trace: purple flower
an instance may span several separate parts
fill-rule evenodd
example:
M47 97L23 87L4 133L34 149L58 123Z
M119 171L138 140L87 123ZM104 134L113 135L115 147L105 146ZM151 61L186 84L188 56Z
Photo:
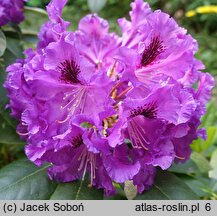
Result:
M67 1L68 0L60 0L62 1L55 0L51 0L51 3L47 6L47 10L48 14L50 20L43 25L42 26L38 34L39 40L38 44L37 46L39 50L45 48L49 43L57 41L60 37L65 32L67 28L70 24L69 22L65 21L61 18L62 12L62 10L65 5Z
M25 152L29 159L39 166L47 162L52 164L48 172L50 178L62 182L67 182L88 177L91 186L104 189L106 195L113 195L116 191L112 182L121 183L131 181L136 185L139 193L148 189L153 183L157 167L168 169L175 162L185 162L191 155L190 143L199 137L206 138L205 129L199 128L201 117L206 113L206 104L209 100L214 83L212 76L206 73L199 72L204 67L194 56L197 50L197 43L186 31L178 26L175 21L166 14L160 11L152 12L148 4L140 0L136 0L132 3L131 22L124 19L119 20L122 30L122 38L109 31L109 23L95 14L85 16L79 23L77 31L73 32L67 31L68 23L61 18L61 13L66 1L53 0L47 7L50 20L42 26L39 36L39 41L36 52L30 49L25 52L26 60L19 60L7 68L8 76L5 84L10 100L8 107L12 109L12 115L20 121L16 131L27 141Z
M109 33L109 25L107 21L99 17L95 14L91 14L93 15L88 15L81 19L79 23L78 30L75 34L75 38L77 46L79 46L80 54L87 58L90 62L94 64L96 68L101 69L99 68L104 68L108 70L111 65L114 64L114 56L120 44L120 38L114 33Z
M0 3L0 26L2 26L8 23L9 22L13 22L18 24L22 21L24 20L23 11L24 4L25 0L2 0Z
M123 59L123 53L124 55L124 62L127 66L129 71L128 73L134 73L138 80L146 84L149 79L153 80L154 75L164 74L182 82L183 85L190 85L194 83L198 77L197 72L198 69L204 69L202 63L194 58L194 55L197 50L197 42L191 36L186 34L186 30L178 26L174 19L159 10L152 12L147 3L145 3L141 0L135 0L135 2L131 4L133 10L130 12L131 22L120 18L119 23L122 29L122 51L117 58Z

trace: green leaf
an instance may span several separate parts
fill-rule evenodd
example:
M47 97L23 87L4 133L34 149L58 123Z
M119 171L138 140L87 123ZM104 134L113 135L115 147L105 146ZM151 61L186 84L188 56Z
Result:
M203 152L207 150L212 146L215 144L217 135L217 127L212 126L207 129L207 138L208 139L204 140L201 138L198 139L194 141L193 142L191 145L192 149L197 152Z
M95 188L93 187L88 187L89 182L86 178L84 181L76 181L69 183L62 183L58 185L55 191L50 198L52 200L102 200L103 198L103 191Z
M210 170L209 173L209 177L217 180L217 168Z
M6 38L3 32L0 30L0 58L4 53L7 45Z
M169 171L176 173L191 175L191 174L196 173L198 169L195 163L190 159L191 160L189 160L186 162L182 164L183 163L173 164L169 169Z
M212 190L215 192L217 192L217 182L216 182L213 187Z
M207 128L211 126L215 125L215 124L217 120L217 113L216 109L217 111L216 104L212 101L207 104L207 109L206 113L202 118L202 123L201 127L203 127ZM213 55L212 52L211 55Z
M210 162L210 164L212 168L216 168L217 164L217 149L213 152Z
M17 145L24 144L24 142L20 140L20 139L16 132L16 121L10 118L8 110L1 111L0 109L0 132L1 130L0 137L0 143L3 144Z
M32 31L30 31L24 30L22 36L24 41L35 44L38 42L38 37L36 33Z
M213 169L209 171L209 177L212 178L217 179L217 148L213 153L211 159L210 164L212 168Z
M144 192L143 194L139 195L134 199L136 200L169 200L174 198L170 197L169 196L169 195L160 189L155 185L153 186L152 186L150 190Z
M38 167L26 159L21 159L10 164L6 166L0 170L0 199L3 200L29 200L48 199L55 189L56 185L55 183L50 181L48 178L46 170L50 165L46 165L42 167Z
M4 65L7 66L13 63L19 58L23 58L23 49L22 44L20 40L15 38L9 38L8 36L7 41L7 47L3 56L4 61Z
M207 130L207 139L204 144L204 149L202 150L205 150L209 148L211 146L216 142L217 132L217 127L209 127Z
M211 168L211 167L208 160L207 160L203 154L195 152L194 151L191 155L191 158L195 163L198 167L201 173L208 173L208 172Z
M14 30L17 34L19 38L20 40L22 36L22 34L21 30L18 24L11 22L8 24L12 29L13 30Z
M6 91L4 87L3 86L4 80L5 82L6 73L4 68L0 63L0 110L5 108L6 103L7 103Z
M42 4L42 0L30 0L26 3L29 5L34 6L40 6ZM43 0L43 2L44 2L44 1Z
M139 200L188 200L186 199L192 200L199 199L199 198L183 181L171 173L167 171L163 171L159 170L157 173L156 178L154 184L150 190L146 191L142 194L137 196L136 199Z
M127 198L126 197L119 194L112 196L105 197L107 196L104 197L104 200L127 200Z
M37 34L39 31L41 27L44 23L48 21L48 17L46 11L42 9L31 7L25 7L24 13L25 17L25 19L20 25L21 28L23 33L25 34L27 32L31 32L35 34ZM25 36L23 36L23 39L25 39Z
M18 33L14 31L9 30L5 30L4 33L7 38L21 39L20 38L20 37Z
M191 188L191 190L195 193L200 197L209 197L210 195L211 194L207 191L211 191L213 186L212 181L211 183L210 179L199 176L195 176L197 177L185 177L181 179Z
M8 38L7 43L7 49L17 58L22 58L23 56L23 51L21 45L20 40L12 38Z

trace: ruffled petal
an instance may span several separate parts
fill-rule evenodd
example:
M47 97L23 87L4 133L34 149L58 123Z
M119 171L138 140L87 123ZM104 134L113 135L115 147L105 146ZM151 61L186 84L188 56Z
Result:
M113 153L113 155L106 156L103 161L106 171L107 169L108 174L111 178L112 179L117 182L122 183L133 178L139 171L140 170L140 166L139 162L134 163L130 162L129 158L128 157L128 151L125 145L117 146Z

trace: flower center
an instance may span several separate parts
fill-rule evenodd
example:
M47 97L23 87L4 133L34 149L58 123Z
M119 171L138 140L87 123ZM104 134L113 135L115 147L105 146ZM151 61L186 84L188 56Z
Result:
M162 53L164 49L163 43L158 36L157 37L153 37L151 42L145 50L143 51L141 60L140 65L144 67L152 63L160 53Z
M147 118L152 119L156 118L157 116L157 108L155 104L156 103L149 103L147 104L143 105L145 106L140 106L131 110L130 115L130 117L134 117L140 115L141 115Z
M108 136L107 131L107 129L111 128L117 123L118 119L119 118L117 114L114 115L106 118L105 118L102 123L104 130L103 128L102 134L107 137Z
M57 70L61 73L60 80L68 84L81 84L80 80L78 78L79 73L81 72L80 69L80 68L74 60L66 60L63 62L61 62L57 68Z

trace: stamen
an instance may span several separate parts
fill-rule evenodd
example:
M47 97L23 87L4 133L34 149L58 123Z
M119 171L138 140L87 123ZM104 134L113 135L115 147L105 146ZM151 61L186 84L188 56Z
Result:
M133 87L131 87L133 86L129 87L126 89L121 93L117 96L116 97L115 99L118 100L119 99L130 91Z
M149 44L147 48L146 47L142 54L141 63L139 64L144 67L152 63L160 53L162 53L164 49L163 43L164 42L160 40L159 36L155 37L153 37L150 44Z
M100 70L102 66L102 61L100 60L99 59L96 63L97 69Z
M86 162L83 174L82 179L83 182L84 180L87 168L88 162L87 160Z
M117 85L116 83L114 87L113 85L111 92L110 91L110 96L112 96L114 92L123 82L118 82Z
M185 160L187 158L183 157L182 157L175 155L175 157L181 160Z
M62 124L66 122L70 119L70 115L66 115L68 116L63 120L56 120L57 123Z
M80 161L80 165L78 169L78 171L82 171L80 170L84 169L84 171L83 175L82 180L85 180L83 179L84 177L87 169L88 163L90 166L90 179L91 177L90 188L93 184L93 182L96 177L96 168L97 170L96 163L96 155L91 152L87 152L89 151L85 148L84 148L81 153L80 157L77 159Z
M71 93L66 93L64 97L63 96L63 100L65 100L69 97L75 94L74 92L75 92L74 88Z
M16 130L16 132L18 135L25 136L29 135L29 132L25 133L22 133Z
M91 182L90 186L94 185L93 184L93 181L96 177L96 166L95 155L93 154L90 155L90 159L91 173L90 174L91 178Z
M77 159L80 161L80 165L78 169L78 171L80 171L84 168L84 164L87 164L87 159L86 161L87 157L87 150L84 148L79 158Z
M144 148L145 150L149 150L148 147L145 146L145 144L149 145L150 143L147 139L146 141L145 135L146 133L143 128L134 122L134 120L131 120L128 124L128 132L130 137L130 141L131 141L133 147L139 149Z
M73 92L68 93L67 92L63 98L63 100L67 100L67 103L63 106L60 107L61 110L63 110L67 108L68 113L69 112L67 116L64 120L56 120L56 122L60 123L64 123L68 121L72 115L77 114L81 114L84 112L86 100L87 98L87 90L86 86L79 86L77 90L74 90L73 88ZM71 97L71 100L68 98Z
M115 70L117 62L115 60L115 62L112 67L112 68L108 70L107 74L109 78L113 78L111 77L115 74L116 75L115 73L117 72Z

